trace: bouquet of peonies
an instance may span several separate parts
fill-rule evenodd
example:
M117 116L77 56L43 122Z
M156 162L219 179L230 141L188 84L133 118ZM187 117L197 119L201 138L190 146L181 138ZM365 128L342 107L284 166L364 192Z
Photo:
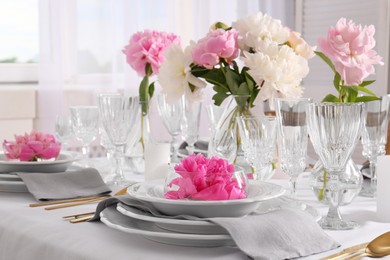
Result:
M46 160L50 159L57 158L60 152L61 148L61 143L57 142L54 136L50 134L46 134L38 132L33 131L29 134L25 133L24 135L15 135L15 141L10 141L4 140L3 145L5 156L9 159L17 159L21 161L33 161Z
M213 200L229 200L246 198L245 183L239 183L239 181L233 177L235 170L233 165L228 163L228 161L217 157L207 158L200 154L193 154L183 159L180 164L175 165L174 170L180 176L173 179L168 185L170 187L177 186L178 190L172 190L165 193L165 198L177 200L178 199Z
M338 93L338 97L331 94L327 95L323 100L325 102L365 102L379 99L375 94L366 87L374 82L374 80L364 81L368 76L375 73L374 65L377 64L383 65L382 58L373 49L376 43L374 38L375 30L374 25L366 26L357 25L352 21L347 22L345 18L340 18L335 27L330 27L326 38L320 38L318 42L322 52L315 53L326 62L335 74L333 83ZM368 95L360 95L364 93Z
M300 97L303 91L300 85L301 81L309 73L308 60L314 56L314 48L310 46L300 37L299 33L290 30L282 25L280 20L276 20L265 14L260 13L234 22L231 27L219 22L213 25L207 35L197 42L193 42L183 50L179 45L175 44L167 48L165 55L166 59L160 68L158 76L160 84L172 103L184 95L190 99L198 99L202 97L202 89L206 86L206 82L212 84L215 92L213 99L215 104L219 105L230 95L246 96L248 98L237 100L243 104L248 102L252 108L257 97L264 101L271 100L275 97Z

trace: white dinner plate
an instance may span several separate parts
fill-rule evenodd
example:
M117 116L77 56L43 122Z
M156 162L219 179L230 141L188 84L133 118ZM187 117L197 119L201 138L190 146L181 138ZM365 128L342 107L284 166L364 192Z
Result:
M233 246L235 244L230 236L225 234L213 235L189 234L173 232L159 228L151 222L134 219L124 215L117 211L115 207L109 207L100 213L101 221L109 227L114 229L133 234L139 234L150 240L166 244L186 246L212 247L219 246Z
M0 191L3 192L28 192L28 190L26 186L20 177L14 174L2 173L0 173Z
M160 227L167 230L183 233L200 234L227 234L226 230L215 224L204 220L189 220L185 219L169 218L157 217L150 213L136 208L134 207L130 207L122 203L118 203L117 210L121 213L129 217L140 220L151 222Z
M203 220L195 220L171 218L158 217L148 212L138 209L134 207L130 207L122 203L118 203L117 208L118 211L126 216L140 220L151 222L159 227L164 229L181 233L202 234L227 234L227 231L214 223ZM263 214L284 208L289 208L300 209L312 216L314 220L318 221L321 217L318 211L314 208L308 205L284 196L266 201L260 203L259 207L253 212L256 214Z
M66 170L74 161L79 160L79 157L74 156L72 153L62 152L56 160L50 161L40 161L36 162L24 161L8 160L2 152L0 155L0 172L38 172L43 173L62 172Z
M196 200L173 200L164 198L164 191L163 184L154 182L146 183L138 183L133 185L128 188L127 192L129 196L138 200L149 202L159 211L167 215L188 215L206 218L213 217L238 217L246 215L254 211L258 206L260 202L278 197L284 194L285 190L284 188L276 184L257 181L249 181L247 198L234 200L216 200L212 201Z

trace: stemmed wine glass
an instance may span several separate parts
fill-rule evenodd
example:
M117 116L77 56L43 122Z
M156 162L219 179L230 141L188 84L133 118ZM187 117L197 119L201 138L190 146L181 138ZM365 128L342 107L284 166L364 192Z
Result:
M157 105L159 114L161 117L165 126L172 138L171 143L171 162L179 162L178 156L179 140L179 136L181 132L181 122L183 115L183 103L181 99L173 103L167 102L167 95L163 93L159 93L157 97Z
M278 124L278 155L281 168L290 178L290 192L292 196L296 196L296 182L297 178L304 170L306 166L307 145L308 139L308 135L306 115L307 106L312 100L308 98L277 98L275 101Z
M329 177L327 185L328 192L326 194L329 204L329 210L327 216L322 218L319 223L323 229L338 230L345 230L354 228L359 225L355 222L343 220L339 211L339 204L341 200L343 185L339 180L340 175L345 171L346 165L356 144L356 141L360 134L362 123L365 117L365 112L363 103L322 103L318 104L312 103L308 105L308 114L307 114L309 133L314 149L319 156Z
M181 123L182 134L184 138L188 145L186 148L189 154L194 154L194 145L198 139L201 109L202 105L201 101L192 101L185 97L182 99L184 111L183 116Z
M72 122L70 117L66 115L57 115L55 121L55 135L57 139L61 142L61 148L62 150L66 150L68 143L74 136L73 130L72 127Z
M218 123L221 118L225 108L221 106L217 106L213 104L211 104L206 107L207 114L209 119L209 128L210 136L213 137L214 137L218 124ZM212 138L209 142L208 147L208 155L212 155L214 149L213 147L213 143Z
M89 152L90 154L89 148L90 144L95 140L98 134L99 124L99 111L97 106L73 106L75 107L70 107L71 119L73 131L77 140L82 142L82 151L84 162L84 167L89 167Z
M267 180L273 172L268 169L272 168L272 163L276 139L276 118L268 116L240 116L237 121L238 121L239 130L242 143L242 149L243 149L245 158L251 166L253 170L253 179L258 180Z
M370 164L370 176L371 182L369 187L362 190L359 195L367 197L375 197L376 193L376 186L377 182L376 169L377 157L385 154L385 148L387 140L388 114L389 100L389 96L384 96L379 100L371 101L365 103L367 114L366 119L364 125L362 136L363 152L363 156L369 160Z
M114 156L115 160L115 174L112 180L108 181L109 184L116 185L125 185L127 182L123 174L122 166L127 143L133 127L136 127L134 123L139 121L139 97L125 97L124 95L116 93L99 94L99 109L103 126L111 142L115 147L115 152Z

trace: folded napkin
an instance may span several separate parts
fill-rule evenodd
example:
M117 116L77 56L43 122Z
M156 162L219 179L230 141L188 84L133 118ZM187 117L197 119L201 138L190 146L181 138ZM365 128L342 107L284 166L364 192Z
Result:
M84 169L55 173L30 173L20 172L16 173L23 181L26 185L30 193L38 200L64 199L97 195L106 194L111 192L110 188L105 184L97 170L93 168L82 168Z
M299 209L286 208L273 211L263 214L253 214L238 218L209 218L200 220L207 220L221 226L228 231L234 241L239 249L249 256L255 259L286 259L306 256L334 249L340 245L324 232L311 216ZM95 216L90 220L93 221L100 219L99 214L106 208L114 205L120 202L129 207L134 207L148 212L158 217L184 219L199 220L201 219L193 216L168 216L164 215L157 210L149 203L142 201L136 200L127 196L114 197L98 203Z
M194 147L199 150L206 151L208 150L208 142L206 141L198 140L200 141L195 142ZM183 142L180 146L179 149L184 149L188 146L187 142Z

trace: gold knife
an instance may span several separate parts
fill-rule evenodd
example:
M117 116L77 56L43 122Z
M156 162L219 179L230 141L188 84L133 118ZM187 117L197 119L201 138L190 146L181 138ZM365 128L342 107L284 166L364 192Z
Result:
M355 253L365 248L368 244L369 243L364 243L362 244L356 245L345 249L342 251L338 253L334 254L331 255L321 259L322 260L332 260L341 259L347 256L348 255Z
M92 219L93 215L92 216L88 216L80 218L76 218L76 219L69 220L70 223L79 223L87 221L91 219Z

